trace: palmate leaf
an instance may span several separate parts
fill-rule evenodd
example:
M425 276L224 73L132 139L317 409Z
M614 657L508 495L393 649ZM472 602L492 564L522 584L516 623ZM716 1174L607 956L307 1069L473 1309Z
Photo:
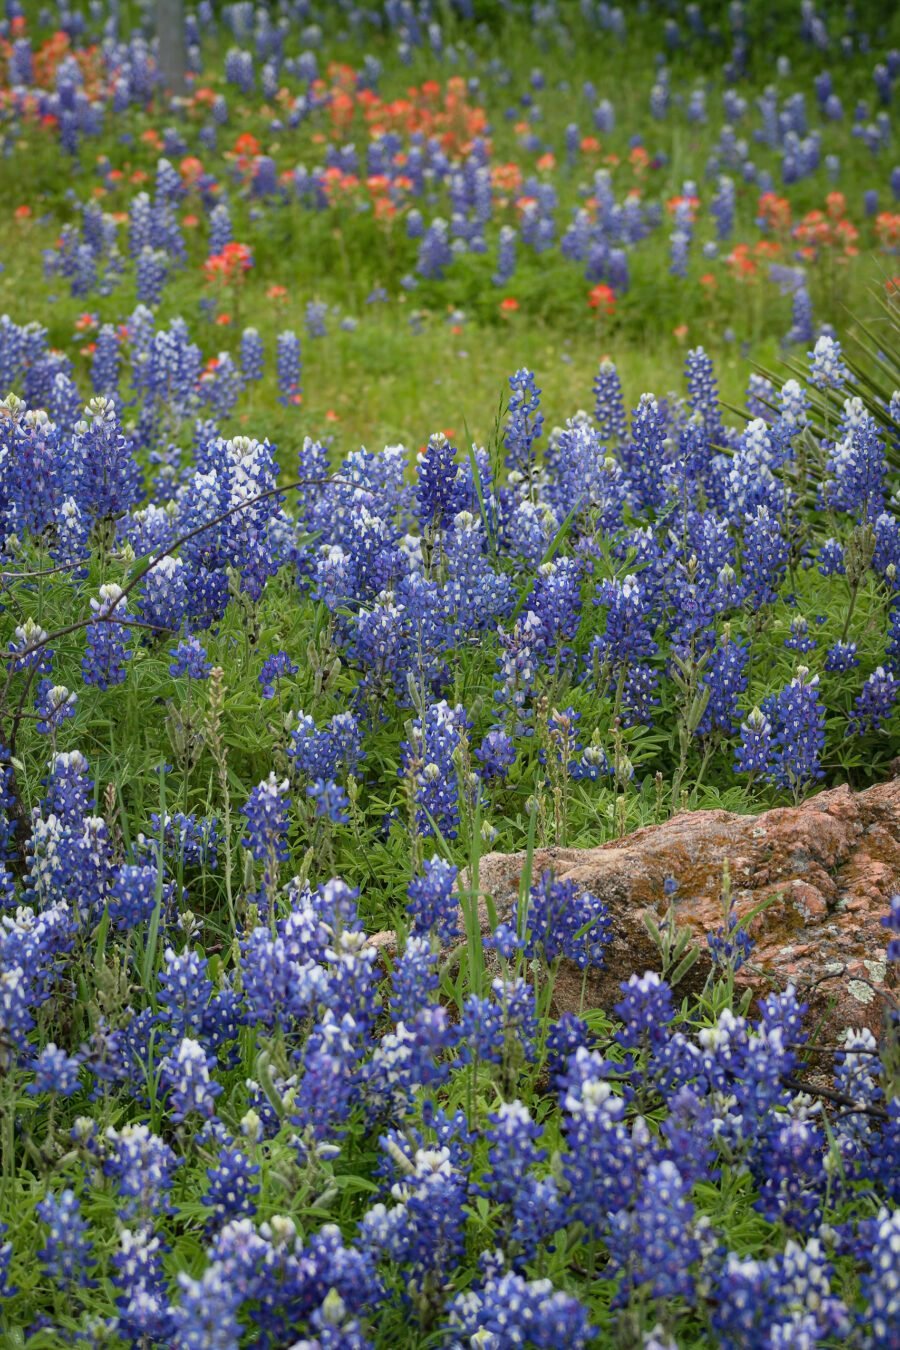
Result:
M804 384L810 399L811 424L814 431L823 436L834 427L847 395L859 397L872 416L896 436L900 438L900 424L890 411L890 399L900 387L900 292L887 296L873 289L872 294L874 313L864 319L848 310L848 325L841 336L845 363L852 376L841 391L823 391L809 385L809 366L795 355L785 357L778 370L754 361L753 369L779 389L787 374ZM889 464L900 469L900 448L890 443L886 448ZM748 412L724 401L722 407L747 419ZM775 413L779 410L772 402L762 399L765 406Z

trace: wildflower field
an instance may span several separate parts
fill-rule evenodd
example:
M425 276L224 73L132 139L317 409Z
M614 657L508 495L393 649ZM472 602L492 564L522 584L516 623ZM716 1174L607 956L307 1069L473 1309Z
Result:
M884 910L884 1025L827 1042L793 985L754 1002L737 978L754 956L754 915L739 915L724 875L721 924L701 950L676 929L683 877L665 880L658 969L622 981L617 1002L559 1012L557 975L605 966L617 919L602 898L531 864L538 848L595 846L689 809L756 813L843 783L858 791L891 778L900 745L900 13L881 4L564 0L187 0L185 89L173 93L160 68L153 6L122 0L7 0L0 41L0 1350L59 1346L292 1350L560 1347L763 1350L900 1348L900 1014L900 894ZM486 853L518 851L526 860L513 914L499 917L478 878Z

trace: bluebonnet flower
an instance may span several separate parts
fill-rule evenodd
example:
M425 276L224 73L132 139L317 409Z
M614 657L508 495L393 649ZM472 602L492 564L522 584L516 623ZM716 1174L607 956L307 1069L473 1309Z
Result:
M542 1134L541 1128L533 1119L527 1107L518 1100L503 1104L489 1115L490 1128L484 1133L488 1144L487 1165L483 1179L477 1191L502 1205L513 1205L527 1171L546 1157L546 1151L535 1146Z
M855 1030L847 1027L841 1038L841 1049L834 1054L834 1080L836 1089L863 1107L877 1107L885 1095L878 1081L878 1046L874 1035L866 1028ZM844 1161L851 1166L855 1155L870 1149L876 1133L870 1117L860 1111L840 1118L835 1123L835 1131Z
M277 335L277 371L279 394L279 402L288 407L301 402L301 344L295 333L289 330Z
M242 843L258 861L267 861L270 857L282 861L287 859L288 804L287 800L288 786L287 780L278 783L273 770L268 778L255 787L242 811L246 819L246 830Z
M35 701L35 709L38 715L36 730L42 734L54 734L65 720L74 717L78 700L78 695L63 685L53 685L51 680L43 679L39 684Z
M667 457L666 444L668 429L665 411L651 393L643 393L640 398L638 407L633 410L631 420L631 437L621 448L620 455L637 504L645 508L656 508L664 497L664 471Z
M418 519L423 530L447 528L464 504L461 498L461 484L458 478L454 448L443 434L438 433L431 436L424 451L418 456L416 498Z
M710 203L710 209L716 221L716 232L719 240L729 239L733 231L736 199L734 180L724 175L719 178L717 189Z
M724 924L713 932L707 933L707 941L714 969L721 972L738 973L751 953L755 944L746 928L741 926L732 895L728 908Z
M262 379L264 371L264 348L262 340L256 328L245 328L242 334L240 349L240 363L241 373L244 381L256 382Z
M494 727L487 732L481 744L476 751L476 756L480 763L483 776L488 780L497 778L504 779L516 758L516 749L512 738L501 728Z
M798 667L795 677L779 694L764 700L763 711L771 720L774 727L774 736L766 773L769 780L777 786L798 792L809 783L824 776L820 761L825 742L825 710L819 699L818 676L811 676L805 667Z
M44 1046L34 1062L35 1077L27 1090L34 1095L48 1093L66 1097L72 1096L80 1086L79 1077L83 1061L80 1055L70 1056L56 1046L52 1041Z
M151 822L154 838L163 837L164 856L175 872L181 867L204 867L215 871L217 859L218 827L216 817L199 817L193 813L175 812L167 815L163 821L157 813L151 813Z
M505 979L497 976L492 982L491 989L493 997L501 1008L507 1055L521 1055L528 1061L534 1059L535 1049L534 1045L538 1029L535 1001L535 990L524 978Z
M200 1032L214 986L208 976L208 962L189 949L179 954L169 947L164 954L165 967L160 971L158 999L162 1017L171 1031L170 1039L182 1037L190 1032Z
M427 228L421 238L415 272L424 279L443 280L446 268L453 262L454 252L450 242L450 232L446 221L437 217Z
M453 1268L460 1258L464 1247L466 1175L454 1166L448 1147L416 1149L401 1180L391 1190L398 1203L390 1209L379 1203L367 1212L361 1223L362 1246L365 1251L386 1256L396 1263L410 1263L408 1286L415 1302L426 1312L428 1308L428 1289L434 1282L434 1274Z
M134 655L126 647L131 632L127 623L128 611L121 587L112 582L100 586L98 599L91 599L90 606L95 619L86 627L87 647L82 663L82 672L85 683L104 690L124 682L126 675L125 663Z
M402 956L398 959L393 972L393 989L390 1007L395 1020L411 1028L416 1022L419 1012L431 1002L438 987L439 979L437 967L438 952L432 949L429 938L411 935L407 940Z
M111 920L118 925L130 929L150 920L156 908L159 879L158 867L151 865L139 865L121 864L115 870L109 896L109 911ZM163 887L162 897L164 910L171 896L172 886L170 882Z
M592 640L590 656L593 661L607 663L616 673L624 667L632 669L641 661L654 655L658 649L652 635L655 624L642 578L630 574L622 580L608 579L599 583L594 599L594 604L607 609L605 632Z
M10 673L19 673L26 670L32 670L48 676L52 670L53 649L48 646L48 632L30 617L16 627L14 637L9 645L7 667Z
M515 229L507 224L500 227L498 238L498 250L496 267L491 279L495 286L504 286L514 274L516 269L516 251L517 233Z
M587 1310L572 1296L555 1289L549 1279L529 1281L514 1272L496 1274L455 1299L449 1309L448 1326L458 1344L495 1344L498 1350L512 1350L513 1338L519 1339L519 1332L494 1329L528 1327L528 1340L540 1350L566 1345L573 1350L584 1350L595 1334Z
M121 364L120 343L115 327L110 324L103 324L98 333L91 362L91 381L94 393L113 400L118 391Z
M900 961L900 894L896 894L891 897L889 913L881 919L881 923L889 932L899 935L896 937L892 937L887 947L886 958L888 962Z
M753 774L764 774L767 770L772 752L773 736L773 728L765 714L758 707L753 709L745 721L741 725L741 745L736 749L735 764L735 772Z
M88 1225L82 1216L78 1200L71 1189L65 1189L57 1196L49 1193L35 1208L36 1216L49 1227L44 1245L37 1255L44 1270L60 1287L67 1289L77 1285L90 1288L93 1283L87 1273L94 1265L93 1244L87 1237Z
M854 709L848 722L847 735L855 735L880 730L891 717L900 689L900 684L891 671L880 666L868 677L854 703Z
M556 528L555 515L544 506L537 505L528 496L517 500L508 518L504 520L504 536L510 553L514 560L533 569L543 560ZM516 490L509 488L515 500Z
M460 1058L466 1064L479 1060L488 1064L501 1064L503 1057L518 1053L532 1059L534 1036L538 1032L534 1013L534 992L524 980L506 981L498 978L493 981L490 998L480 998L475 994L470 994L463 1005L459 1031Z
M501 1063L505 1041L503 1008L489 998L481 998L473 993L468 996L463 1006L460 1027L460 1050L463 1063L478 1061L493 1063Z
M589 892L580 893L573 881L555 881L551 871L547 871L531 890L525 914L520 916L517 903L514 912L514 923L525 928L525 954L529 957L540 957L550 963L562 956L574 961L580 968L603 965L605 949L611 936L611 923L606 905L600 899Z
M68 824L79 824L87 814L92 801L94 785L90 775L88 762L80 751L55 754L49 764L50 772L47 784L47 793L42 803L42 810L45 815L56 815Z
M595 419L602 439L623 442L627 435L627 421L620 379L616 367L612 361L607 359L601 362L593 387L595 398Z
M417 829L425 836L431 835L435 825L448 840L457 836L460 817L458 772L454 757L467 724L462 705L452 708L444 699L426 709L424 718L417 718L412 724L409 740L402 743L400 777L412 785Z
M327 306L321 302L315 301L309 301L305 309L305 323L307 334L310 338L321 338L326 336L325 320L327 313Z
M634 974L620 985L624 996L613 1010L623 1026L616 1032L616 1041L628 1051L636 1051L644 1047L657 1048L668 1039L675 1010L670 986L654 972L647 972L641 976Z
M108 1127L104 1134L100 1152L104 1175L113 1180L118 1199L122 1202L118 1211L120 1218L127 1222L138 1220L145 1222L172 1210L170 1197L175 1171L182 1163L170 1146L141 1122L129 1122L120 1129Z
M138 301L151 307L159 305L169 272L169 262L166 252L145 245L138 255L136 262L136 278L137 282L136 293Z
M213 1262L205 1268L199 1279L195 1279L183 1272L179 1273L180 1302L171 1311L172 1329L172 1344L175 1350L198 1350L201 1346L216 1350L230 1350L239 1345L242 1329L237 1316L243 1296L235 1284L232 1272L222 1263Z
M857 644L853 642L845 642L839 640L832 645L826 654L824 668L826 672L835 673L841 673L851 670L859 665L859 659L857 655Z
M749 377L745 400L745 405L748 415L753 419L774 420L774 413L770 406L775 400L775 387L768 378L753 371Z
M830 477L822 484L820 496L822 504L852 514L862 521L875 521L884 509L884 484L886 465L884 446L874 420L864 414L846 436L832 448L825 468Z
M190 679L201 680L208 678L212 668L205 649L196 637L192 636L181 642L168 653L174 658L168 668L170 675L174 678L185 676Z
M336 782L318 779L306 787L307 796L314 802L316 816L326 818L335 823L345 823L348 818L349 799L343 788Z
M702 684L709 692L707 703L697 727L697 735L708 735L717 730L731 736L739 727L738 702L748 686L747 668L749 653L749 645L730 638L718 644L711 654L702 676Z
M358 1075L359 1048L357 1043L358 1025L349 1013L339 1019L329 1008L304 1047L302 1061L303 1072L295 1099L295 1109L290 1119L306 1137L320 1142L334 1139L336 1131L346 1122Z
M441 942L451 942L459 933L459 898L455 891L458 869L436 855L423 864L422 875L412 879L407 890L407 912L411 920L411 932L419 934L434 933Z
M830 1278L831 1271L818 1238L811 1238L804 1248L795 1239L789 1239L783 1252L764 1261L738 1257L736 1253L728 1252L716 1274L713 1286L716 1306L712 1319L713 1328L725 1344L756 1346L768 1345L817 1344L823 1337L846 1336L851 1328L846 1306L831 1294Z
M236 1147L225 1146L219 1152L215 1167L207 1168L208 1186L203 1198L204 1203L213 1210L215 1224L220 1225L236 1217L247 1215L252 1216L256 1210L255 1198L260 1192L260 1185L253 1180L260 1172L260 1164L253 1163L244 1151Z
M674 217L674 228L669 237L670 245L670 274L684 279L688 273L689 253L693 235L693 209L690 201L680 200L676 205Z
M163 1266L163 1256L167 1249L161 1237L148 1225L133 1229L124 1226L119 1233L119 1250L110 1257L113 1268L112 1284L121 1292L116 1301L119 1332L139 1343L142 1338L152 1341L169 1341L173 1329L168 1296L169 1292Z
M809 397L805 389L794 379L789 379L782 385L779 396L781 422L784 427L795 433L806 427L809 423Z
M823 1159L825 1140L823 1133L810 1122L798 1119L786 1121L775 1115L765 1129L758 1155L750 1162L761 1193L754 1206L771 1222L779 1220L805 1234L814 1232L821 1215L827 1181Z
M811 364L811 378L814 384L823 389L839 389L849 376L844 362L840 343L830 336L824 335L817 340L813 351L809 353Z
M258 677L258 681L265 699L271 699L275 697L279 680L297 674L298 668L290 659L287 653L283 651L279 651L266 658Z
M725 435L719 411L718 388L712 361L701 346L688 352L686 360L686 371L689 394L689 403L692 410L702 418L704 429L710 441L720 444Z
M542 625L536 650L543 656L549 656L551 668L556 669L569 651L565 644L574 640L577 634L581 617L581 571L576 559L562 558L542 564L538 571L528 602L529 613L536 615Z
M174 1052L163 1059L160 1065L162 1082L167 1090L172 1118L175 1123L179 1123L195 1112L207 1119L215 1114L215 1099L222 1091L222 1086L211 1079L207 1054L198 1041L186 1036L179 1043Z
M0 1223L0 1298L9 1299L17 1292L17 1286L13 1286L9 1281L9 1273L12 1257L12 1241L2 1242L8 1231L8 1225Z
M135 458L133 441L123 434L115 402L107 398L97 397L90 401L84 411L84 418L76 423L72 451L71 487L81 510L97 518L117 517L136 504L141 494L141 475Z
M147 570L140 602L141 617L143 622L151 626L176 631L180 628L188 606L187 570L182 560L171 555L165 556Z
M569 1060L567 1081L562 1090L563 1112L562 1124L567 1146L563 1158L563 1174L569 1186L569 1215L572 1220L581 1221L593 1235L608 1231L610 1216L630 1203L636 1183L640 1155L646 1144L626 1125L624 1100L615 1094L598 1055L581 1047Z
M361 730L357 717L351 712L335 714L331 719L327 728L317 729L312 718L302 712L297 714L297 723L291 734L291 743L287 752L297 772L309 778L333 780L341 773L355 773L363 757Z
M846 571L843 546L837 539L829 538L821 547L817 556L817 568L821 575L827 577L833 575L844 575Z
M622 1279L616 1298L617 1305L627 1301L630 1290L644 1288L651 1298L691 1298L694 1288L694 1278L689 1267L700 1259L701 1248L693 1229L694 1207L690 1199L690 1189L673 1161L663 1160L649 1166L639 1194L633 1208L622 1208L612 1215L607 1242L612 1260L611 1274L622 1274Z
M786 571L789 555L789 546L783 532L780 520L764 505L760 505L745 521L743 536L742 577L746 598L756 607L774 602Z
M534 468L534 443L542 436L543 416L540 410L540 391L537 387L533 373L523 368L508 378L511 391L508 409L508 418L504 436L504 444L506 451L506 462L511 474L520 475L525 481L529 481Z
M225 202L219 202L212 208L209 219L210 229L208 243L208 253L210 257L221 254L227 245L233 241L233 230L229 208Z
M810 637L808 621L804 617L797 615L792 618L790 624L790 636L784 640L784 645L787 649L804 653L815 649L817 645L816 640Z
M867 1244L866 1259L869 1269L862 1281L865 1310L862 1317L863 1324L874 1345L888 1350L895 1337L900 1314L900 1291L897 1279L897 1249L900 1242L900 1210L890 1211L883 1206L875 1217L865 1223Z

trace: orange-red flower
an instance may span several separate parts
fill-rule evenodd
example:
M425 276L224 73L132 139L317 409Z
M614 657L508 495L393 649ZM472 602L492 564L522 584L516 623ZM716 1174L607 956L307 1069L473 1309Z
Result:
M522 181L522 172L518 165L513 162L494 165L491 171L491 179L493 187L499 191L512 193L518 190Z
M201 177L204 171L203 165L200 159L195 156L188 156L182 159L179 167L181 175L186 185L191 186Z
M758 213L763 226L781 232L788 230L791 225L791 212L790 203L784 198L773 192L767 192L760 196L758 204Z
M253 266L252 252L246 244L231 241L217 254L209 256L204 264L204 271L208 281L237 282Z
M588 294L587 302L590 307L610 316L615 313L616 305L616 295L612 288L604 283L599 283L592 288Z
M833 191L826 196L826 208L829 219L834 222L841 221L846 213L846 200L844 194L838 191Z
M727 257L726 261L736 279L749 280L756 276L758 268L756 263L750 255L749 245L743 243L736 245Z
M512 313L518 311L520 307L519 302L514 297L508 296L501 300L499 306L501 313Z
M248 132L244 132L237 136L234 146L234 153L239 157L253 157L259 154L260 148L260 143L255 136Z
M900 242L900 213L894 213L885 211L878 214L875 220L875 233L882 248L894 250Z

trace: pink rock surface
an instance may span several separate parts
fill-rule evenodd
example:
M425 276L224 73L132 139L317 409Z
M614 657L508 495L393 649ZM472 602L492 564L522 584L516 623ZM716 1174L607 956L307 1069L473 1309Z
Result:
M828 1040L844 1027L867 1026L877 1034L893 976L885 966L886 929L880 924L892 893L900 891L900 779L858 793L843 787L818 794L798 807L773 809L755 817L721 811L688 812L594 849L538 849L533 860L534 877L547 868L600 896L609 907L614 929L605 969L588 973L584 1005L610 1009L620 996L619 983L635 972L659 968L659 956L643 921L648 911L659 921L668 909L662 883L671 875L678 881L677 923L690 929L702 945L704 957L691 974L689 984L702 983L709 968L705 934L722 924L722 869L727 865L739 915L772 896L771 905L753 921L750 932L757 942L750 961L738 974L738 984L759 994L792 982L808 1000ZM481 860L480 893L491 896L499 919L507 918L518 894L525 854L492 854ZM573 965L561 970L556 990L557 1011L579 1007L583 975ZM482 900L483 927L487 928L486 908Z

